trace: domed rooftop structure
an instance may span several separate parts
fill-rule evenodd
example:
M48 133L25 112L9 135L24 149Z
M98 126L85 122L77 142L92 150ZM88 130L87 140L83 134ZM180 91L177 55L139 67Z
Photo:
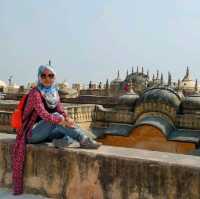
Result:
M187 89L191 90L194 90L195 84L196 83L192 80L190 72L188 67L187 67L185 76L184 77L181 83L181 87L184 89L189 90Z
M130 91L125 94L119 97L119 104L122 105L126 105L131 106L129 105L134 105L136 101L139 97L139 95L138 95L133 91L132 86L133 85L131 85L129 90Z
M200 93L195 93L195 94L188 96L182 101L181 105L181 109L182 113L191 114L195 113L196 114L200 114Z
M119 70L118 71L117 78L116 78L113 80L112 80L110 84L112 85L121 83L122 81L120 77Z
M139 103L151 102L164 103L177 109L179 106L181 102L181 98L178 93L173 90L173 89L165 87L152 87L154 88L146 89L143 94L139 99L138 102Z
M149 76L148 74L144 74L143 68L142 66L142 70L140 73L138 70L138 66L137 68L137 72L133 72L133 68L132 71L132 73L128 74L127 75L125 81L126 82L133 82L133 84L144 85L146 85L147 80L148 82Z

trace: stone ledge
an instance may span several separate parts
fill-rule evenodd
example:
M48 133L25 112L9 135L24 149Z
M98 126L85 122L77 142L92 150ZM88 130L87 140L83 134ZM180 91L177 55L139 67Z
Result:
M27 145L27 155L25 173L25 191L31 193L35 193L54 198L73 199L98 199L111 198L118 199L157 198L161 199L182 198L200 198L200 158L192 156L142 150L118 147L104 146L97 150L74 149L70 148L64 149L56 149L43 144L38 145ZM0 179L3 186L11 186L11 147L14 142L13 139L0 140Z

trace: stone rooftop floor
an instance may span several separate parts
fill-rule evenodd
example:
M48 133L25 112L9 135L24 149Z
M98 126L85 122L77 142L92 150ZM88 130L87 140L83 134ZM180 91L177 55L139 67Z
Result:
M18 196L16 196L12 195L11 191L9 189L1 188L0 189L0 199L46 199L48 198L37 195L25 194ZM49 197L48 199L50 199Z

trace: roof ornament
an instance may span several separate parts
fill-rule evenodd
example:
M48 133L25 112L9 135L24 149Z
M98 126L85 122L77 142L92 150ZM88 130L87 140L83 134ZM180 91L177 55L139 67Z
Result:
M107 78L106 83L106 89L109 89L109 80Z
M172 77L170 72L168 72L168 86L171 86L172 84Z
M12 85L12 81L13 77L11 74L8 79L9 85L10 87Z
M157 70L156 80L160 79L159 78L159 70Z
M147 70L147 77L149 80L150 75L149 77L149 70Z
M118 79L120 79L120 73L118 69L117 78Z
M163 77L163 73L161 73L160 84L163 85L164 81Z
M195 85L195 93L198 93L198 80L196 78Z

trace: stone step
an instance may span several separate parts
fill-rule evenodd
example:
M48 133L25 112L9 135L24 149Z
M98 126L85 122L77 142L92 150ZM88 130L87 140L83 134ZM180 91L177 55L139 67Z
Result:
M49 198L40 196L40 195L24 194L20 196L17 196L17 197L13 195L10 189L2 188L0 188L0 199L51 199Z

